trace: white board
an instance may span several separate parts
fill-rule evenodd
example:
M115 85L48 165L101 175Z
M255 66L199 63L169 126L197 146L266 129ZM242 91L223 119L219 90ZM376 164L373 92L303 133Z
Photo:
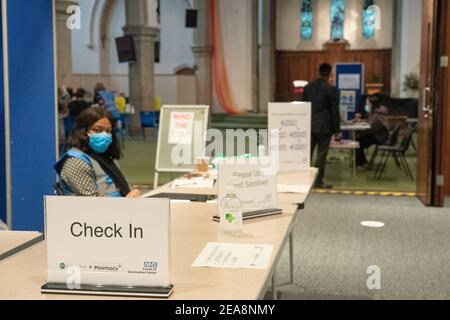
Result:
M155 164L156 173L161 172L191 172L195 167L197 158L203 156L205 152L209 113L209 106L195 105L166 105L161 108L160 122L158 140ZM181 156L174 157L174 153ZM177 151L182 150L182 152Z

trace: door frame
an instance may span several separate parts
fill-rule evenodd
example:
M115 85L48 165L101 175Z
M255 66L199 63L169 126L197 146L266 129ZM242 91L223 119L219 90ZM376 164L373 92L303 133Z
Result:
M445 198L445 154L446 149L445 142L446 117L449 102L447 93L449 84L448 73L448 67L441 66L441 57L449 55L449 29L448 25L449 19L449 11L450 7L447 0L439 0L437 6L438 6L436 19L437 31L436 39L437 38L435 66L435 107L433 141L433 151L432 168L433 174L432 197L432 201L431 205L436 206L444 206Z
M445 55L448 43L447 34L447 0L422 0L423 11L421 60L419 122L419 135L417 175L417 193L420 200L427 206L444 206L444 185L443 172L445 163L444 154L444 141L443 137L445 124L444 118L446 101L447 69L441 67L441 56Z

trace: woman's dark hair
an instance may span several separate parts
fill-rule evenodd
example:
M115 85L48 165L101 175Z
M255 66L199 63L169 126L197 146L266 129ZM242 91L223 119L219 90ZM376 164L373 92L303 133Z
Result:
M369 96L369 101L372 107L372 110L376 110L376 109L380 108L381 105L379 97L375 95L371 96Z
M112 118L110 113L103 108L94 107L90 107L82 112L77 119L76 124L67 142L68 148L77 148L85 152L91 151L89 144L89 139L88 132L91 126L103 118L107 118L110 122L112 126L112 135L113 141L110 147L105 153L105 155L113 159L118 160L121 158L122 154L120 144L116 134L116 122Z
M75 93L75 97L79 99L84 99L86 94L86 91L82 88L78 88L80 89L77 89Z

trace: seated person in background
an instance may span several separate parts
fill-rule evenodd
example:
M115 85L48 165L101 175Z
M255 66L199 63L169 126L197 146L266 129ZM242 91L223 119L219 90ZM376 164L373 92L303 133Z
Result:
M120 145L115 133L115 124L111 118L110 114L102 108L89 108L80 114L73 132L68 141L70 150L58 161L54 168L60 177L60 187L65 195L104 197L127 197L134 198L139 196L140 192L136 190L131 191L130 187L124 176L118 166L116 161L120 159L121 155Z
M356 155L356 166L359 167L366 165L367 161L365 154L365 149L366 149L373 145L381 145L386 143L389 138L389 126L387 116L389 114L389 110L385 107L380 105L379 99L375 96L373 96L367 99L369 103L366 106L366 111L369 113L368 120L371 126L371 129L360 133L357 138L360 144L360 149L357 150ZM361 121L362 117L362 114L357 114L354 121Z
M84 89L80 88L76 90L75 96L75 100L71 101L68 105L69 115L69 117L77 118L83 111L91 106L85 99L86 92Z

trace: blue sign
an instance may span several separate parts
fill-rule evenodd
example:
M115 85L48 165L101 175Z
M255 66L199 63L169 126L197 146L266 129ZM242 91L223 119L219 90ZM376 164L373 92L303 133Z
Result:
M341 120L348 121L354 118L357 108L360 104L364 90L364 65L360 63L343 63L339 64L336 64L335 68L336 84L340 97L340 102Z

